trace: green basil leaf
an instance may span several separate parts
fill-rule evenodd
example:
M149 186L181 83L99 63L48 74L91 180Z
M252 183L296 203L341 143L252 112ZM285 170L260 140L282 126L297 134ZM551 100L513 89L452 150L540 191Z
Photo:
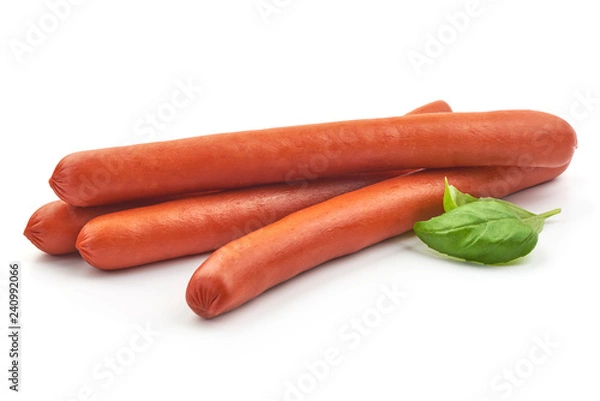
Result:
M443 203L445 214L424 222L419 222L414 225L414 230L418 237L431 248L447 255L470 261L488 264L504 263L526 255L532 251L536 245L545 220L549 217L561 212L559 208L537 215L507 201L489 197L477 198L462 192L450 184L446 177Z
M499 203L503 204L507 211L511 211L514 215L516 217L523 219L529 218L537 216L536 214L526 210L512 203L502 199L498 199L489 197L478 198L480 202L490 202Z
M445 211L447 212L455 208L468 203L479 202L495 202L504 203L506 207L512 210L515 215L523 219L536 216L536 214L528 211L510 202L500 199L488 197L477 198L462 192L455 187L449 184L448 179L445 177L445 190L443 202Z
M462 192L452 185L450 185L447 178L445 178L445 189L443 201L444 209L447 212L455 208L468 203L479 202L497 202L504 203L506 207L511 209L515 215L523 219L536 216L536 214L528 211L510 202L500 199L488 197L477 198Z
M504 263L526 255L532 251L537 244L538 232L532 225L525 222L515 215L514 208L507 206L505 202L482 201L464 204L428 221L419 222L414 225L414 230L417 236L431 248L439 252L455 257L470 261L488 264Z
M460 191L455 187L449 184L448 179L445 177L445 190L444 194L443 201L444 210L447 212L460 206L465 204L475 202L479 199L467 194Z

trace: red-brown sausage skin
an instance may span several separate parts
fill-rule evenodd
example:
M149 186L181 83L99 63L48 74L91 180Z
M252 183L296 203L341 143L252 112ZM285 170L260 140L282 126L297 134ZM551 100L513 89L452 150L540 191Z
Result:
M59 162L50 180L50 185L62 200L76 206L92 206L187 192L244 187L261 184L294 181L308 165L315 177L334 177L349 174L412 168L442 168L452 166L505 166L558 167L568 163L571 149L576 145L575 133L554 138L554 133L573 131L565 121L551 114L526 109L488 112L415 114L399 117L349 121L210 135L167 141L79 152L67 156Z
M196 271L189 281L186 293L186 302L195 313L205 318L212 318L237 307L254 298L268 289L294 276L331 259L352 253L383 240L410 230L416 222L428 219L441 213L445 177L458 188L477 197L486 196L502 197L528 187L550 180L563 172L567 165L559 167L546 168L484 167L429 170L387 180L347 193L294 213L272 224L231 242L215 251Z
M309 183L279 184L222 192L210 195L178 200L106 214L92 219L80 231L75 245L82 256L90 265L103 270L115 270L210 251L265 225L269 224L293 212L336 196L398 175L394 173L381 173L358 177L317 180Z
M33 213L24 231L24 235L37 247L44 252L54 255L58 255L77 252L76 243L78 234L87 222L96 217L117 211L130 209L187 197L197 196L207 194L182 194L178 193L166 197L151 199L137 200L130 202L94 207L74 207L62 201L51 202L41 207ZM122 266L117 263L107 264L107 257L102 257L99 249L94 249L93 244L95 240L92 236L85 235L81 242L84 255L88 255L91 263L98 259L98 264L110 268L131 266L131 261ZM329 181L334 187L354 189L348 179L354 177L365 185L376 182L381 179L390 178L380 173L373 174L349 175L341 179L339 183ZM445 101L435 101L420 107L409 113L423 113L452 112L450 107ZM256 224L246 215L240 217L230 231L244 229L248 231L247 223L256 228L271 221L265 217L260 215L262 220ZM296 195L304 189L299 187L311 187L314 175L310 172L309 176L304 177L303 181L291 184L299 191L290 192L291 187L283 187L285 192L289 195ZM321 190L328 194L340 194L335 188L328 189L323 183L317 183L317 189L310 189L308 194L303 195L306 200L309 196L318 197L317 192ZM174 219L174 212L166 213L166 208L159 209L166 214L159 218ZM249 202L253 194L245 192L239 202ZM262 187L257 194L255 201L259 202L262 194L264 200L265 193ZM170 248L170 241L161 243L162 248ZM226 212L219 210L230 215L235 215L235 208ZM276 202L285 203L286 199L278 197ZM396 171L395 175L405 174L409 171ZM281 204L282 210L289 210L288 206ZM212 245L208 247L204 246L202 251L212 249ZM99 232L91 227L86 232ZM111 247L105 245L106 252L111 251ZM275 201L275 194L271 194L271 201ZM205 232L205 237L211 237L210 232ZM277 209L278 204L272 204L273 209ZM224 195L231 202L230 195ZM148 261L157 259L148 257ZM160 250L155 248L154 254ZM211 198L217 203L217 198ZM166 253L172 255L172 250ZM127 254L131 252L122 251Z
M38 249L51 255L62 255L77 252L76 245L77 236L86 223L96 217L122 210L130 209L184 197L198 196L200 194L177 194L179 195L156 199L150 199L93 207L78 207L72 206L60 200L47 203L36 210L29 219L23 233Z
M79 231L84 225L88 221L97 216L105 213L105 207L91 208L77 208L69 205L62 201L58 200L44 205L35 211L29 219L23 234L40 250L52 255L61 255L76 252L75 243L76 238Z
M39 249L44 252L53 255L61 255L76 252L75 242L78 234L81 229L87 222L96 217L119 210L136 206L132 203L83 208L71 206L60 200L45 204L37 209L32 215L28 221L23 234Z

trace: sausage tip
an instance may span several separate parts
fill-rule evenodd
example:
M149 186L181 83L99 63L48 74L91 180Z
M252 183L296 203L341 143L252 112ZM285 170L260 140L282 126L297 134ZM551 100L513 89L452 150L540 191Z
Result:
M81 175L77 174L74 168L78 159L74 154L66 156L58 162L48 182L49 185L59 199L70 205L79 207L90 206L86 203L86 199L91 196L97 194L98 190L90 180L84 180ZM76 176L78 176L79 182L77 182Z
M208 319L216 317L223 312L219 307L220 300L224 298L225 292L225 285L219 277L211 276L197 276L196 273L189 283L186 292L186 302L193 312L202 317Z
M88 264L93 265L91 262L91 256L89 251L89 247L85 246L87 245L87 240L86 242L87 237L85 231L85 226L84 226L79 233L76 239L75 246L78 251L82 257Z
M417 114L432 113L451 112L453 111L449 104L443 100L438 100L429 103L413 110L409 114Z
M40 250L44 251L45 249L43 241L43 237L39 237L40 231L38 228L40 221L34 213L29 220L22 234L35 246Z
M59 198L65 202L75 206L72 201L69 197L69 191L65 190L63 180L60 173L59 167L58 165L55 171L48 181L49 185L54 192Z
M578 148L578 138L575 130L571 124L565 120L559 117L560 130L563 134L563 141L565 142L560 144L559 149L564 149L563 164L570 164L577 148Z
M94 252L96 247L95 247L93 242L94 234L88 234L87 228L90 227L86 224L81 230L78 235L76 241L75 246L77 250L83 259L90 265L100 270L114 270L103 265L96 257Z

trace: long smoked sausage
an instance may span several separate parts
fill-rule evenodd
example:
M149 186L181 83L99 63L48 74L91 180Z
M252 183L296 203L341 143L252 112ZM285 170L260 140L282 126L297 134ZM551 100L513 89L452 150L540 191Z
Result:
M544 147L545 138L571 128L565 121L551 114L528 110L509 110L485 112L416 114L399 117L358 120L209 135L175 140L77 152L64 157L58 164L49 182L58 197L74 206L93 206L180 193L243 187L261 184L294 181L303 169L310 168L315 177L332 177L350 174L416 168L441 168L455 166L507 166L558 167L568 162L574 137L566 135L552 139L560 141L552 148ZM536 138L524 149L521 143ZM544 159L535 156L544 151Z
M429 170L387 180L339 196L291 214L278 221L231 242L212 253L200 266L191 277L186 290L186 300L190 308L201 317L212 318L246 303L268 289L305 271L334 258L349 254L386 239L411 230L415 222L428 219L443 212L442 201L445 177L458 188L475 196L490 196L501 197L559 176L566 166L551 168L515 169L511 167L481 167Z

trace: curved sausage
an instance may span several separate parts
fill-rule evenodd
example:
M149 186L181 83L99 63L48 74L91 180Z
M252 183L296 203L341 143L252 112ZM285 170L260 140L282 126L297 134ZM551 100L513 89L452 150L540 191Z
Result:
M443 212L442 202L445 176L455 186L472 195L501 197L554 178L566 169L565 165L560 167L546 168L481 167L429 170L387 180L339 196L291 214L278 221L231 242L215 251L203 262L190 279L186 292L186 300L190 308L201 317L211 318L231 310L249 301L268 289L305 271L332 259L352 253L386 239L410 230L417 221L426 220Z

